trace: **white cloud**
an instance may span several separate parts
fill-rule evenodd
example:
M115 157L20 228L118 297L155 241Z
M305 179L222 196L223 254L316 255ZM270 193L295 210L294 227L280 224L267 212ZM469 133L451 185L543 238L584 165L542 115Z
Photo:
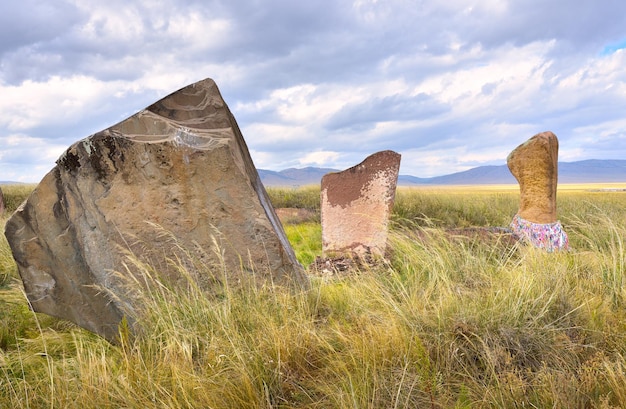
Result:
M470 114L474 111L483 109L499 99L498 97L504 95L506 99L503 103L510 105L512 98L516 103L529 104L532 97L543 85L545 71L549 66L550 62L544 56L554 43L534 43L521 48L507 47L502 47L496 50L484 51L469 51L480 56L479 61L466 68L454 69L430 77L415 87L416 91L425 92L446 103L455 104L455 110L460 110L462 114ZM493 87L489 92L485 92L488 87ZM497 104L499 108L503 108L501 104Z
M276 151L287 150L291 146L300 148L308 142L313 139L314 135L306 127L290 125L285 125L273 123L254 123L242 129L243 136L247 141L249 146L254 146L257 150L262 148L272 151ZM275 147L282 147L277 149L272 149Z
M38 181L33 175L43 175L49 171L54 165L54 163L67 147L42 138L36 138L22 134L11 134L6 136L0 136L0 180L23 182L34 182Z
M335 162L339 158L340 154L338 152L330 151L317 151L306 154L299 159L299 163L304 166L309 166L313 165L321 167L324 167Z
M54 76L43 82L31 81L26 81L18 86L12 85L0 85L0 126L5 126L10 130L24 130L36 127L74 121L88 110L99 109L102 100L114 96L116 88L120 90L124 89L126 85L122 83L106 83L93 78L82 76L75 76L64 78Z

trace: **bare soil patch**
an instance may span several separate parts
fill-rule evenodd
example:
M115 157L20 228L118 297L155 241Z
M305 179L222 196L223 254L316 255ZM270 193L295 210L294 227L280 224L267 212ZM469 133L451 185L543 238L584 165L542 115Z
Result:
M303 208L276 208L275 211L280 220L282 224L297 224L312 221L319 221L319 212L313 209Z

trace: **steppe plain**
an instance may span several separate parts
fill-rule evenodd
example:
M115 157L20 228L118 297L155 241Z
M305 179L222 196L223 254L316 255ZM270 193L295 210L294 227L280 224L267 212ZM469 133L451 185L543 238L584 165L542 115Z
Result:
M613 408L626 407L626 190L626 183L558 185L558 213L572 243L571 251L551 254L504 241L446 235L448 229L506 226L517 209L518 186L510 185L398 188L388 258L377 265L344 274L312 275L312 290L301 294L278 289L235 290L225 285L218 297L208 297L191 284L185 295L164 288L141 295L146 306L142 331L134 336L122 324L120 345L114 345L72 324L29 311L5 237L0 237L0 407L23 408L231 408L520 408L524 407ZM284 226L301 263L307 266L320 254L319 186L294 189L268 189L274 207L312 208L307 218ZM9 211L15 209L33 186L2 185ZM156 273L148 266L143 266L147 275ZM9 214L0 217L2 228Z

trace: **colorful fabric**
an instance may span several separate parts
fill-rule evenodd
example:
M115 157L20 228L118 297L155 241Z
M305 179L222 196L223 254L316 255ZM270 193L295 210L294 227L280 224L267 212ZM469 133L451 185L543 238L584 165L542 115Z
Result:
M544 224L534 223L521 218L517 213L513 219L510 226L514 234L522 240L528 241L535 247L544 249L549 252L557 250L567 250L569 247L569 241L567 235L559 221L554 223Z

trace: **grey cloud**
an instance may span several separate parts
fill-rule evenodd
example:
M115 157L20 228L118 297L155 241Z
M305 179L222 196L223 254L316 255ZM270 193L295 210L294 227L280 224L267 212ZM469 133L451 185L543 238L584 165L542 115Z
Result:
M9 51L24 46L31 46L57 37L68 31L68 27L86 20L86 16L77 7L63 0L55 1L22 0L3 2L0 18L0 57Z
M345 128L354 128L373 127L377 122L398 121L405 121L427 119L437 116L445 112L449 111L449 107L435 101L426 94L420 94L411 97L396 95L380 98L373 98L365 103L348 105L343 108L326 123L326 128L330 130L335 130Z
M485 95L491 95L497 89L498 85L498 83L496 82L492 82L484 85L483 86L481 89L481 93Z
M125 64L124 59L144 56L147 62L161 55L173 56L182 63L191 60L217 64L234 63L251 69L250 80L240 84L242 88L252 87L270 89L305 82L321 82L331 77L338 83L376 75L381 61L397 54L409 54L429 42L429 53L436 52L436 40L448 38L427 15L419 18L418 8L411 5L398 14L395 10L383 10L374 22L365 21L349 3L326 0L317 2L295 2L283 0L274 0L256 4L248 1L176 2L163 3L160 7L150 3L120 3L120 10L135 9L137 18L126 22L130 26L140 26L142 35L122 40L110 37L103 29L104 20L96 21L93 27L96 36L86 37L81 27L82 20L57 18L66 30L58 35L45 35L35 48L14 49L8 67L27 67L26 70L8 70L3 74L9 82L16 83L26 78L43 78L47 75L63 75L70 71L96 76L101 72L105 77L136 78L140 72L136 65ZM206 21L217 18L226 18L234 25L228 37L219 39L220 46L202 53L187 53L187 45L167 34L168 16L192 13L198 13ZM64 10L51 7L50 15L63 15Z
M96 37L86 39L80 29L85 20L81 12L66 4L56 2L28 7L39 11L26 19L24 6L13 7L18 18L8 22L3 30L14 31L16 25L35 29L22 29L23 34L12 45L13 57L9 66L28 67L25 71L4 74L13 82L46 74L82 71L95 76L101 69L108 77L131 78L139 76L140 70L133 64L115 64L127 58L145 55L146 61L161 54L174 55L182 64L187 60L212 62L218 64L232 62L254 70L249 81L241 84L242 88L253 85L271 88L305 82L318 82L333 77L336 82L379 75L381 61L396 56L423 54L424 62L411 73L404 71L402 75L423 76L431 63L428 58L449 52L450 42L454 39L471 44L480 43L489 48L507 43L520 44L553 38L590 43L598 43L621 32L626 14L625 5L619 0L606 0L603 6L582 2L541 2L534 0L510 2L504 15L493 20L489 11L478 11L467 14L463 10L443 12L428 3L408 1L390 1L371 4L373 14L372 21L367 21L351 3L339 1L297 2L282 0L272 0L259 3L244 1L172 1L164 3L119 3L120 9L134 8L138 17L126 23L142 27L142 35L121 41L107 36L102 29L102 21L94 26ZM192 13L199 13L203 19L226 18L233 24L233 29L227 38L222 38L218 48L190 55L186 52L187 46L166 32L169 16ZM19 51L19 45L36 44ZM7 32L3 39L16 38ZM593 12L586 12L588 7L594 7Z
M480 121L469 121L452 118L448 118L433 125L425 126L418 125L387 133L383 137L373 138L368 138L358 128L348 129L344 128L330 133L328 139L335 146L341 146L343 151L350 152L357 152L366 155L377 151L389 149L400 152L409 149L425 149L444 150L475 143L476 135L480 135L479 130L481 125Z
M593 157L598 157L622 159L626 158L626 132L621 132L619 133L614 133L606 135L603 139L597 140L590 146L586 148L588 152Z
M17 84L26 79L40 80L48 77L57 71L56 67L64 67L62 54L52 53L48 50L50 44L68 35L74 27L84 24L89 17L75 6L62 0L53 2L30 0L25 0L18 2L5 2L0 17L0 81L10 84Z
M561 46L570 51L585 49L601 49L609 40L623 40L623 28L626 24L626 3L620 0L582 1L556 0L511 0L506 3L506 11L495 18L490 18L491 11L477 11L466 15L460 31L469 42L479 42L488 47L494 47L504 44L523 45L537 41L559 40Z
M17 37L22 41L5 41L1 44L3 48L1 79L10 84L16 84L26 79L42 80L54 75L82 74L113 79L137 79L153 61L162 60L162 56L172 56L176 55L181 64L186 60L207 58L196 54L189 55L188 48L195 44L188 44L166 32L169 17L198 11L201 15L204 11L193 4L183 9L176 2L162 3L162 9L149 2L145 4L120 2L120 10L134 11L123 24L136 30L136 34L119 38L114 30L105 30L106 16L93 20L87 30L88 17L78 10L59 2L46 2L44 6L31 5L35 12L31 15L31 11L21 6L16 7L17 22L0 28L0 30L7 31L0 39L14 38L7 33L13 30L12 24L21 27L39 27L32 30L22 28ZM156 21L162 19L164 23L157 27Z
M324 37L326 32L348 24L348 20L344 18L342 3L330 0L311 2L297 2L281 0L264 2L260 7L251 9L244 6L238 7L237 2L230 4L229 15L239 30L234 42L235 49L243 47L246 51L241 57L258 56L269 58L288 54L304 43L315 43L317 39ZM333 43L327 46L332 47Z

